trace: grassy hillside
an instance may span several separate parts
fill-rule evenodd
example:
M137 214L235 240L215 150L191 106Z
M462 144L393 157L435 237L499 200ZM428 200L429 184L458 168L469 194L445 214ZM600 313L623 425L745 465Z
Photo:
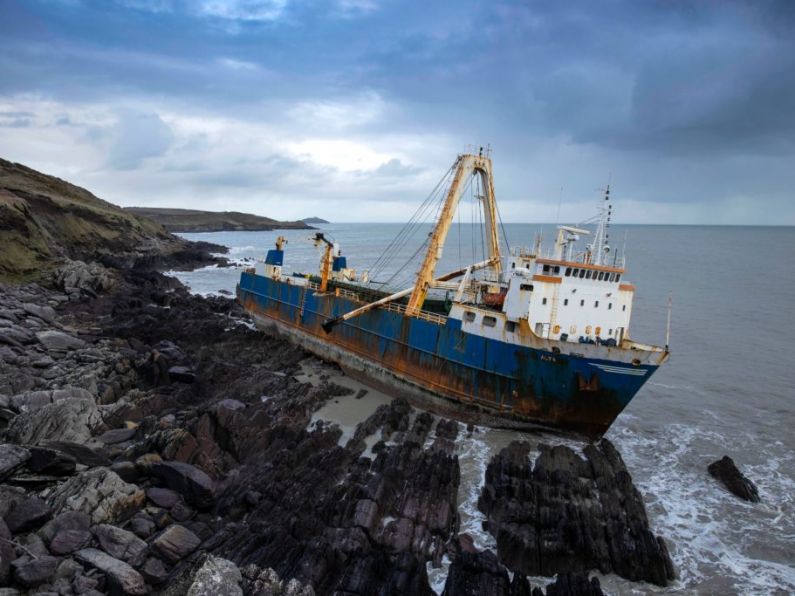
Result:
M105 257L117 260L177 252L186 249L186 243L170 234L160 225L148 219L139 217L97 197L88 191L58 178L41 173L25 166L0 159L0 274L0 278L8 280L33 278L50 269L65 258L91 260Z
M213 212L183 209L138 207L131 207L124 210L130 213L149 218L163 225L170 232L204 232L227 231L266 231L278 229L312 229L307 224L301 221L293 222L285 222L261 216L237 212Z

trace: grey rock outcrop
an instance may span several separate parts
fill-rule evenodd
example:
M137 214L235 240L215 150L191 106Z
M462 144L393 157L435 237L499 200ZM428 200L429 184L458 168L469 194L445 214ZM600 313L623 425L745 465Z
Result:
M46 441L64 441L85 442L89 441L94 430L102 424L102 418L93 400L69 398L61 401L45 405L34 411L21 413L12 420L7 432L8 439L13 443L34 445Z
M187 594L189 596L243 596L243 591L240 585L243 579L240 571L234 563L220 557L208 556L197 572Z
M71 478L53 490L47 500L56 512L68 509L89 514L93 523L97 524L125 519L142 507L145 501L145 493L135 485L126 483L113 472L105 468L94 468Z

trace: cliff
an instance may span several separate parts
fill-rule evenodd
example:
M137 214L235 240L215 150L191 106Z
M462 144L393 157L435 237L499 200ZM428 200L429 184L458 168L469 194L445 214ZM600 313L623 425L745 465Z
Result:
M214 212L196 210L169 208L131 207L124 210L130 213L148 218L162 225L170 232L206 232L229 231L269 231L277 229L313 229L302 221L288 222L280 221L266 217L237 212Z
M116 266L133 266L145 262L152 265L202 260L199 247L171 234L159 224L130 212L97 197L87 190L53 176L47 175L22 165L0 159L0 275L0 279L21 280L39 277L67 259L97 261Z

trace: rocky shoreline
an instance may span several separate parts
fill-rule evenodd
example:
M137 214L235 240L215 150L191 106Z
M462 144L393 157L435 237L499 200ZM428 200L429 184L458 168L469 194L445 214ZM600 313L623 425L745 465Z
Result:
M351 392L328 378L312 385L299 380L301 363L310 357L301 349L251 329L233 300L192 296L180 283L153 271L72 263L57 270L44 285L0 285L0 595L33 594L432 594L427 569L449 564L444 594L601 594L594 570L665 586L675 575L665 542L651 533L641 498L620 456L608 441L585 448L585 460L567 447L541 447L541 455L531 463L528 443L513 443L494 458L488 468L479 505L498 544L497 552L477 551L470 536L460 533L459 500L460 471L456 444L473 429L416 410L400 399L379 407L345 440L339 426L312 419L318 408Z

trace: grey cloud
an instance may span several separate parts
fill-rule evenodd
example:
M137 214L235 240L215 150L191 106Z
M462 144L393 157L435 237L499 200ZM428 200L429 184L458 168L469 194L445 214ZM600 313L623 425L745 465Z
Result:
M110 168L121 170L137 169L144 159L163 155L172 144L174 136L169 126L156 114L149 114L129 112L125 112L120 114L117 122L110 132L111 142L107 163Z

